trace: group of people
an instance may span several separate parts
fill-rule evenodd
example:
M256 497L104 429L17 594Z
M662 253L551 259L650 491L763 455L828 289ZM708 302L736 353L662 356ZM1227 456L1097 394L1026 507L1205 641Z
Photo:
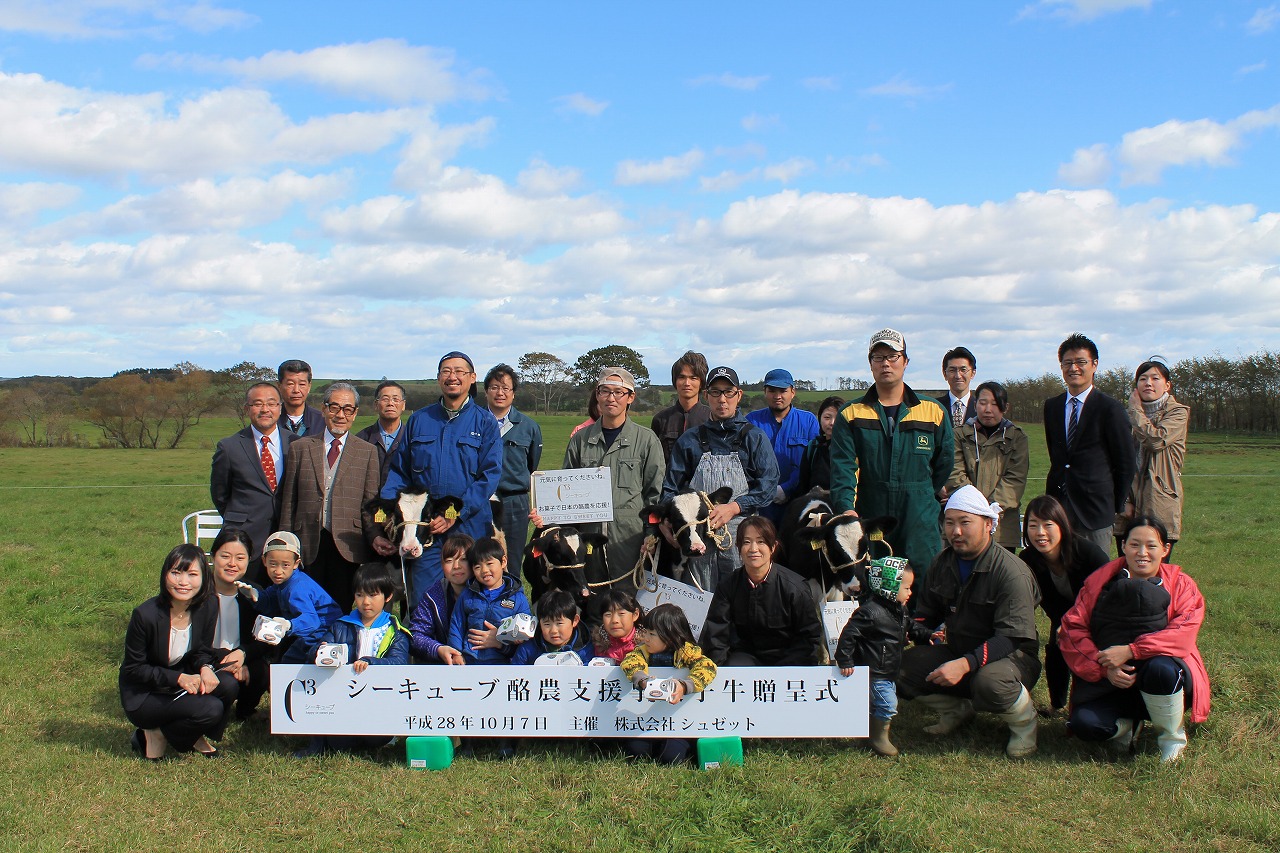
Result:
M571 436L563 467L611 469L614 521L582 527L606 537L602 601L585 613L573 598L527 602L519 572L529 523L542 527L528 491L543 449L539 425L513 406L519 375L503 363L486 373L478 396L474 363L459 351L438 361L439 400L405 418L404 387L386 380L374 390L378 421L355 436L348 433L360 409L357 389L340 381L325 389L321 411L309 407L311 368L299 360L281 364L277 383L256 383L245 394L249 426L219 443L212 462L211 494L226 526L211 551L211 571L198 548L180 545L164 561L160 593L133 613L121 673L121 695L140 754L156 759L168 746L211 754L231 712L249 716L266 688L266 661L309 662L325 636L350 639L353 663L504 663L570 648L623 662L645 620L627 575L661 535L678 548L670 525L650 526L641 510L689 494L732 493L708 508L706 527L718 544L684 560L682 578L713 595L701 637L673 629L647 655L689 669L688 693L703 688L717 665L818 665L828 662L818 604L808 584L783 565L777 524L790 500L824 489L835 513L897 520L884 539L898 559L863 566L862 603L841 636L834 663L873 669L872 749L895 755L888 733L899 695L936 709L941 719L925 731L948 734L979 711L998 713L1010 726L1009 755L1034 751L1038 714L1029 694L1042 669L1033 608L1041 605L1052 623L1044 660L1052 714L1071 703L1069 726L1077 736L1129 745L1145 720L1156 728L1163 757L1176 758L1185 742L1184 708L1199 722L1209 711L1208 679L1195 645L1204 605L1192 579L1166 561L1179 535L1187 407L1173 400L1168 366L1156 357L1140 366L1127 407L1092 387L1098 348L1084 335L1069 336L1057 352L1067 391L1045 403L1045 428L1051 463L1046 494L1032 500L1018 525L1029 465L1026 434L1007 418L1008 392L996 381L971 387L978 361L964 346L945 353L946 396L923 399L903 381L909 360L904 336L889 328L870 337L867 356L875 384L858 400L824 399L815 415L796 406L792 373L774 369L765 376L765 409L742 413L738 373L688 351L671 366L676 399L645 428L630 416L636 378L621 366L603 369L593 389L594 418ZM427 547L402 555L369 509L370 498L394 498L406 490L459 497L463 508L425 521ZM502 644L495 634L500 615L536 611L540 634L524 645ZM286 643L267 650L245 632L258 613L288 620ZM409 625L391 616L391 601L407 594ZM654 754L678 761L688 750L660 745ZM502 535L493 524L490 499L502 504ZM407 590L387 563L403 558ZM352 745L321 742L303 753ZM1113 535L1121 556L1107 559Z

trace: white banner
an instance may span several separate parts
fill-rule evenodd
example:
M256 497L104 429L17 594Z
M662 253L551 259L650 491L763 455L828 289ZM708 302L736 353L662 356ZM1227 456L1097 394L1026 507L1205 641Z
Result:
M606 467L580 469L569 469L533 472L531 479L533 503L545 524L571 524L587 522L610 522L614 520L610 469Z
M846 623L858 606L857 601L843 601L839 602L826 602L823 606L823 625L828 647L830 659L834 662L837 647L840 635Z
M656 577L657 592L644 589L637 590L636 597L638 601L647 612L661 603L674 603L682 609L690 624L695 641L700 637L712 597L711 593L701 591L690 585L664 577Z
M834 667L723 667L708 689L675 705L664 702L635 702L630 685L617 667L374 665L357 675L349 665L336 668L278 664L271 667L271 725L273 734L296 735L318 734L408 736L439 735L494 737L690 737L850 738L868 735L869 669L860 667L847 679ZM679 674L678 669L655 668L652 673L659 678Z

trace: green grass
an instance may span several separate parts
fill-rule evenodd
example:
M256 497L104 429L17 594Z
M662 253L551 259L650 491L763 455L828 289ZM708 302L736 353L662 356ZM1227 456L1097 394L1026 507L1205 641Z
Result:
M712 773L603 760L585 743L527 742L514 763L464 759L439 774L406 769L402 750L386 749L372 759L340 757L298 763L288 756L297 743L271 736L263 723L231 726L220 762L192 756L149 767L131 757L115 684L130 608L155 592L160 559L177 540L180 516L209 504L206 484L211 442L237 427L230 421L202 425L187 447L174 451L0 449L0 613L4 626L5 689L0 696L0 752L8 783L0 794L0 825L5 849L244 849L567 850L571 849L925 851L1102 850L1259 851L1280 849L1280 713L1274 677L1280 666L1280 591L1272 561L1280 546L1271 499L1280 478L1276 441L1234 436L1194 436L1188 458L1186 531L1176 557L1198 581L1209 603L1200 643L1213 681L1214 715L1194 731L1183 762L1161 768L1148 743L1139 758L1124 761L1065 737L1060 720L1042 726L1039 754L1021 763L1003 759L1004 726L985 715L953 738L932 739L920 732L927 715L907 704L893 726L900 760L879 760L854 743L837 741L749 741L745 768ZM573 416L543 420L548 468L560 461ZM1044 477L1043 437L1032 431L1033 477Z

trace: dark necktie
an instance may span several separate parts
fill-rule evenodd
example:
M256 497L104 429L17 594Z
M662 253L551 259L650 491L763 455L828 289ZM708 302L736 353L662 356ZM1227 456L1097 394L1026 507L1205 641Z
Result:
M952 419L953 427L958 429L963 426L964 420L964 408L961 401L957 400L953 402Z
M274 461L269 448L269 437L263 436L261 440L261 450L260 455L261 463L269 488L273 493L277 487L277 474Z
M327 464L331 469L339 458L341 448L339 439L335 438L332 442L327 455Z
M1080 399L1073 397L1071 401L1072 407L1070 418L1067 429L1066 439L1067 449L1070 450L1077 430L1080 405Z

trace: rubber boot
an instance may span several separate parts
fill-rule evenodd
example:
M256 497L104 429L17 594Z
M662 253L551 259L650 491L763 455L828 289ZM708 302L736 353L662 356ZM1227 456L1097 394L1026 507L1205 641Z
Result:
M870 733L868 741L869 747L878 755L888 757L895 757L900 753L895 745L889 740L890 720L881 719L873 717L870 720Z
M1183 723L1185 712L1183 690L1168 695L1140 694L1145 702L1151 722L1157 733L1157 741L1163 762L1170 762L1178 759L1186 745L1187 739Z
M1035 752L1037 748L1037 715L1034 704L1027 690L1023 686L1016 701L1010 709L999 715L1010 727L1010 738L1006 747L1006 755L1011 758L1023 758Z
M932 735L944 735L951 734L974 717L973 705L968 699L937 693L920 695L917 700L939 713L939 718L936 723L924 728L925 732Z
M1135 721L1129 718L1119 718L1116 722L1116 733L1107 742L1108 747L1114 752L1121 754L1125 754L1132 751L1137 731Z

